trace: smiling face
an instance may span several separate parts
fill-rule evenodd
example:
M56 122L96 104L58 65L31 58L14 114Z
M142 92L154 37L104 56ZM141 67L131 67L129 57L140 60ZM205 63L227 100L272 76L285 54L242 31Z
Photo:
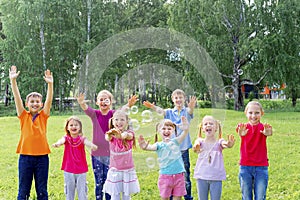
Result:
M262 115L263 115L263 111L260 105L258 104L250 103L252 104L248 104L245 110L246 118L247 116L248 120L251 125L255 125L259 123Z
M26 107L28 107L29 111L31 114L35 114L39 112L38 111L42 108L43 105L41 97L36 95L32 95L34 96L29 96L27 101L26 103Z
M82 127L81 122L75 119L71 118L68 122L67 120L66 129L67 133L69 133L71 137L76 137L80 134L82 133Z
M113 116L112 121L113 127L121 131L123 131L127 129L128 123L128 117L125 112L120 111L116 111Z
M168 120L163 120L165 121L158 126L158 131L160 134L164 142L168 142L171 138L172 134L176 133L175 132L175 124Z
M203 118L202 123L202 130L205 134L207 139L208 138L215 138L215 135L217 131L218 127L217 128L217 123L215 119L209 116L207 116Z
M103 92L103 93L100 92L97 97L97 101L96 103L99 107L99 108L102 112L109 111L112 101L111 103L111 98L108 94Z
M179 93L174 93L176 94L172 95L172 100L175 106L175 107L180 108L182 108L184 105L185 100L185 96L183 94Z

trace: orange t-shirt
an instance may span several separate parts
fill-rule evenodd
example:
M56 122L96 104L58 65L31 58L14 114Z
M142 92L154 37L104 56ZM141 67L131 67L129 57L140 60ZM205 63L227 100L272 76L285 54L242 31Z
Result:
M27 155L45 155L50 153L50 149L48 143L46 135L47 123L49 116L45 114L43 110L39 112L37 117L36 117L34 121L32 121L32 116L29 111L24 110L19 117L21 129L21 133L19 142L16 153Z

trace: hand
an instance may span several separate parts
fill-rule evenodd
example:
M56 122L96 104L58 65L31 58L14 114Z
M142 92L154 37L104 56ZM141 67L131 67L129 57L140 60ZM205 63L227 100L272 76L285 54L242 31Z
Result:
M122 138L121 134L119 130L115 128L111 129L105 133L110 137L115 136L113 137L117 138L121 139Z
M151 109L154 108L155 104L154 106L154 103L150 103L149 101L144 101L143 104L144 106Z
M202 151L200 147L200 144L199 143L195 143L192 148L195 153L200 153Z
M248 132L247 125L245 124L240 124L238 128L238 134L241 136L245 136Z
M234 143L235 143L235 139L233 135L231 134L230 134L226 137L228 137L227 146L229 148L233 147Z
M138 139L138 141L140 148L144 150L147 149L148 145L149 145L149 141L146 142L143 136L141 134Z
M17 72L17 67L15 66L11 66L11 69L9 71L9 78L12 80L17 78L20 73L20 71Z
M94 151L98 149L98 146L97 146L93 144L91 147L92 150Z
M81 93L77 96L76 97L78 104L81 104L79 105L84 104L88 102L89 102L89 100L85 100L85 97L83 93Z
M266 136L271 136L272 134L272 126L270 124L266 123L264 125L264 130L260 132L262 133Z
M184 116L182 116L181 119L181 124L178 125L179 128L184 131L189 129L189 124L187 118Z
M128 99L128 105L130 109L138 100L138 96L137 95L133 95L132 97Z
M188 102L188 106L190 109L194 109L196 104L197 100L195 96L192 96L190 99L189 104Z
M47 84L48 83L53 83L53 79L52 72L51 71L47 69L44 73L45 73L45 76L43 77Z
M61 146L61 144L55 143L51 145L53 146L52 147L56 148L60 146Z

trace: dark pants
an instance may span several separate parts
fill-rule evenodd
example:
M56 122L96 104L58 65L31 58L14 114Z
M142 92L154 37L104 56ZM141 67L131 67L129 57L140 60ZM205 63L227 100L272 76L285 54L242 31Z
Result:
M48 200L47 184L48 180L49 164L49 160L48 155L37 156L25 155L20 155L19 160L18 168L19 172L19 188L17 200L28 200L29 198L33 179L34 177L37 197L37 200Z
M190 164L189 153L189 149L183 151L181 151L182 157L184 164L185 171L186 171L184 175L185 175L185 184L187 193L184 197L185 200L192 200L193 198L191 192L191 187L192 183L191 185L190 174ZM169 199L172 200L172 197Z
M95 192L96 200L103 200L103 194L102 189L103 191L103 186L106 180L109 167L107 161L106 163L106 159L102 160L102 159L106 157L98 157L92 156L92 164L94 173L95 181ZM111 198L109 194L107 193L105 193L105 198L106 200L110 200ZM108 157L105 158L109 159Z

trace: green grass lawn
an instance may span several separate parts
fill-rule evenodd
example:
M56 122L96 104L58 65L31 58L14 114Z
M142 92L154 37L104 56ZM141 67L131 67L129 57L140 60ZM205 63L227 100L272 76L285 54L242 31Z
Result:
M300 116L299 112L271 112L264 115L261 122L269 122L273 127L273 136L268 138L269 168L269 185L267 193L267 199L272 200L284 199L291 200L300 199L300 172L299 168L300 162L300 140L298 128L299 128ZM0 117L0 130L2 138L0 153L0 192L0 200L7 200L16 199L18 187L18 173L17 168L18 160L18 156L15 152L19 137L19 122L17 117ZM229 200L241 199L238 181L238 168L240 139L235 132L235 128L238 122L246 122L246 118L243 112L231 111L227 110L222 112L224 116L222 120L224 139L228 133L236 135L236 145L231 149L224 149L224 154L225 166L227 174L227 180L223 182L222 200ZM134 152L135 164L141 188L141 192L131 197L134 200L141 200L160 199L157 187L158 170L155 153L142 151L138 147ZM56 149L51 148L50 161L49 180L48 185L49 199L58 200L66 199L63 192L64 182L63 173L60 169L63 153L63 147ZM64 134L64 122L69 116L50 116L48 123L48 138L49 144L52 144ZM155 123L162 117L155 115L152 123L139 123L140 128L136 132L137 136L141 134L152 139L155 129ZM197 126L203 115L212 113L212 109L195 110L195 117L191 124L191 135L193 142L196 137ZM94 192L94 181L89 153L87 148L87 158L89 166L89 172L87 173L89 193L89 199L95 199ZM190 150L192 188L193 195L197 200L197 194L195 181L192 177L197 155ZM91 139L91 121L84 115L80 114L79 116L83 121L83 127L85 135ZM131 114L131 118L141 121L141 113ZM34 185L31 194L31 199L36 199Z

